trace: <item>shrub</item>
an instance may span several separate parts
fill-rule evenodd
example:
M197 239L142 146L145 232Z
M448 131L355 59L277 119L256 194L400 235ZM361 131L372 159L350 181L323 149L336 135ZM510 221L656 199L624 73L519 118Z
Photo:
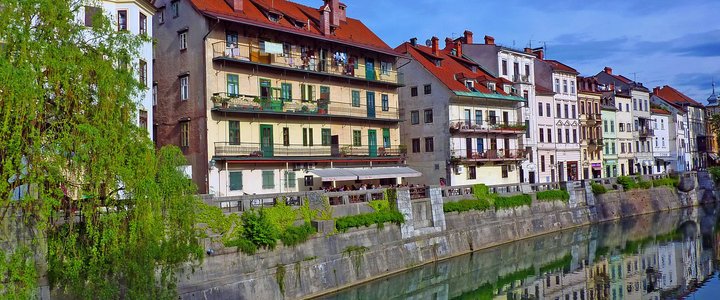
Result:
M443 208L444 212L463 212L473 210L484 211L491 208L492 206L488 200L482 199L477 200L462 200L455 202L448 202L443 204Z
M708 170L715 183L720 183L720 167L709 167Z
M264 214L267 218L270 223L276 228L278 232L282 232L287 228L293 225L298 216L298 212L291 207L286 205L284 197L281 197L274 207L262 208Z
M482 184L474 184L472 188L473 193L476 199L486 199L490 196L489 189L486 185Z
M652 182L648 181L639 181L638 184L639 188L645 189L649 189L652 188L653 184Z
M276 245L278 236L278 230L270 221L266 214L265 210L260 210L259 213L253 210L243 212L241 218L243 225L243 229L241 233L241 239L245 239L258 247L262 247L272 249L274 249Z
M306 196L303 200L303 204L300 206L299 211L300 216L301 216L305 223L310 223L314 218L315 220L318 216L319 212L318 210L311 209L309 205L309 200Z
M315 228L310 224L306 224L299 226L293 226L289 227L280 235L280 239L284 245L289 246L295 246L299 244L303 243L308 240L310 236L311 236L317 232Z
M509 196L510 197L495 196L494 205L496 209L500 209L517 207L524 206L530 206L532 201L531 196L526 194L519 194L521 195Z
M630 190L638 188L638 184L636 182L634 178L627 176L622 176L617 178L617 183L623 186L624 190Z
M591 186L592 192L597 195L606 193L607 191L607 190L604 185L595 183L592 183Z
M652 181L653 186L656 187L664 186L673 187L677 187L678 183L679 183L679 179L669 178L664 178L660 179L657 179Z
M370 213L348 216L338 218L335 222L336 228L339 232L344 232L351 228L368 227L376 223L378 227L382 227L387 222L391 222L399 224L404 222L404 217L399 211L391 210L383 210Z
M378 211L388 210L390 208L389 205L389 201L385 199L386 200L374 200L369 202L368 205L372 208L377 212Z
M542 191L537 193L536 195L538 201L568 201L570 196L568 192L564 190L545 190L547 191Z
M253 255L255 254L257 250L257 246L251 242L243 238L236 238L225 243L224 245L227 247L237 247L239 251L248 255Z

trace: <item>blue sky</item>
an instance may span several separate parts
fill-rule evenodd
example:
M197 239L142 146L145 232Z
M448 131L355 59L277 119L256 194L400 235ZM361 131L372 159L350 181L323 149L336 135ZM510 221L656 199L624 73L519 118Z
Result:
M649 88L669 84L704 104L711 91L711 80L720 81L720 0L615 0L593 1L561 0L502 0L456 0L452 1L430 0L341 0L347 4L348 17L360 19L393 48L412 37L417 37L421 43L433 36L438 36L441 41L446 37L459 37L465 29L473 31L476 42L482 42L484 34L493 36L498 44L521 49L532 43L533 47L547 45L546 58L558 60L575 68L583 75L594 75L609 65L616 73L635 79ZM321 0L294 0L310 6L321 7Z

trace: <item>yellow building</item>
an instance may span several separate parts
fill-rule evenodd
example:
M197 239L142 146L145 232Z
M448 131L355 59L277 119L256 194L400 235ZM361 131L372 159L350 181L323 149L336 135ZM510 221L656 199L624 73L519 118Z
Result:
M158 80L158 92L164 98L157 110L159 115L158 133L160 144L180 144L192 165L192 177L204 191L220 196L301 191L331 186L395 184L405 176L420 176L417 172L400 166L404 147L399 144L398 88L401 78L396 71L397 54L358 20L345 17L347 6L336 0L326 2L318 9L286 1L166 1L163 23L156 23L159 49L156 74L161 74L165 82Z

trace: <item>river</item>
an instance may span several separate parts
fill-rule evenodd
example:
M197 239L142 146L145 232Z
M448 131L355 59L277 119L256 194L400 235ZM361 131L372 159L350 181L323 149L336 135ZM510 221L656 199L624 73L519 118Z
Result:
M720 282L717 275L720 240L715 207L700 207L641 216L627 219L571 229L486 249L419 267L320 297L319 299L552 299L560 300L629 299L720 299Z

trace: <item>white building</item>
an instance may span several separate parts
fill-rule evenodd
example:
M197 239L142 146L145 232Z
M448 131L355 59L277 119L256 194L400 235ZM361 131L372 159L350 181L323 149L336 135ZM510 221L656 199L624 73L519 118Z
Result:
M703 105L687 96L671 86L666 85L662 87L657 87L653 89L653 103L659 102L663 106L673 106L685 113L684 120L677 120L686 127L686 131L687 141L685 150L687 154L685 158L687 170L694 170L698 168L704 168L707 163L709 149L708 148L705 118L705 109Z
M534 119L537 124L537 131L535 134L537 137L537 162L539 178L539 182L555 182L557 178L555 159L556 159L556 146L554 142L555 130L555 120L553 117L554 92L536 84L536 95L535 99L537 103L536 114Z
M690 170L692 158L689 152L689 145L690 133L687 124L687 110L683 107L661 97L656 92L651 97L651 102L655 105L659 106L670 113L669 118L669 134L670 156L670 160L666 167L667 172L684 172Z
M615 103L618 109L616 113L617 133L618 154L619 176L626 176L632 174L631 169L634 158L633 152L634 142L632 122L633 124L633 118L631 110L631 98L620 94L616 92L615 96Z
M87 26L93 26L93 16L101 11L109 18L117 30L126 31L132 34L139 35L153 36L151 21L155 12L155 7L151 4L149 0L107 0L101 1L85 0L84 5L79 11L77 18L78 22ZM154 134L151 127L154 122L153 113L154 97L155 95L153 86L153 46L152 41L148 40L141 45L137 50L139 57L133 64L137 72L138 79L146 87L137 97L138 110L135 117L135 122L138 126L147 130L150 140L154 139Z
M651 111L652 126L654 133L654 135L651 140L652 146L652 151L655 160L653 173L657 174L661 174L666 172L671 160L670 144L670 121L671 113L663 109L653 108Z

